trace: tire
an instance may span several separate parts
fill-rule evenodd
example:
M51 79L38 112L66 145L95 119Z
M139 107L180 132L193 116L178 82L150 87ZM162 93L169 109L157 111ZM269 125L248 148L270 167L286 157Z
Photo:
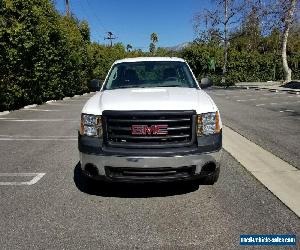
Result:
M84 173L80 166L80 163L78 163L75 169L74 174L74 181L78 189L82 191L83 192L89 193L93 190L96 185L95 184L95 180L94 180L88 176Z
M220 168L217 168L214 173L206 177L202 180L201 185L212 185L218 181L220 172Z

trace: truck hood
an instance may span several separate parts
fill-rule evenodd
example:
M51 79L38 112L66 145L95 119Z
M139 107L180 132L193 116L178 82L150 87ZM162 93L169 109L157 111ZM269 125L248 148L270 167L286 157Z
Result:
M156 110L194 110L198 113L212 112L217 111L217 107L209 96L201 89L190 88L172 87L165 88L159 87L161 88L133 88L110 90L106 90L98 93L89 100L83 108L82 112L97 115L101 115L104 110Z

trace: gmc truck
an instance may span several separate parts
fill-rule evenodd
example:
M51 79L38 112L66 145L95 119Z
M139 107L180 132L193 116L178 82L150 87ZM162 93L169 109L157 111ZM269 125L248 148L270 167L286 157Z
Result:
M199 184L213 185L218 179L220 170L220 161L222 146L222 124L219 110L211 98L201 88L204 84L199 85L188 64L183 59L171 57L147 57L145 58L131 58L116 61L109 71L100 91L87 101L82 110L80 128L78 135L78 144L80 156L81 173L86 177L109 182L142 182L190 181Z

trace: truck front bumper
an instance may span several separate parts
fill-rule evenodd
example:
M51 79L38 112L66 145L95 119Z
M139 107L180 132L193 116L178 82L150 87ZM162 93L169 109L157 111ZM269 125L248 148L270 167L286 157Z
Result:
M148 149L150 150L140 149L110 148L103 146L103 142L98 139L79 135L78 145L80 154L80 160L82 172L91 178L98 179L110 182L159 182L188 180L192 180L218 174L220 168L220 164L222 152L222 133L206 137L198 140L198 144L192 147L182 148Z
M83 173L92 178L112 182L163 182L168 181L191 180L202 178L219 172L220 162L222 150L210 153L205 153L196 155L171 156L167 157L117 156L92 155L90 154L80 153L80 162Z

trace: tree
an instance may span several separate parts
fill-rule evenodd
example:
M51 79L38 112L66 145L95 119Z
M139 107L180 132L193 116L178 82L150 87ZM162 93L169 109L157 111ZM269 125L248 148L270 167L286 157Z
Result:
M241 25L241 36L245 37L247 41L246 47L248 51L255 51L259 47L261 36L261 29L259 13L258 6L252 6L250 11L243 19Z
M78 20L60 15L55 8L53 2L48 0L32 0L28 1L18 0L0 0L0 110L15 109L31 103L38 103L51 99L58 99L66 96L70 96L87 90L88 69L87 50L87 42L88 36L83 37L83 32L88 35L89 29L87 24L80 27Z
M195 24L194 26L197 32L201 35L208 33L208 37L212 37L216 36L220 39L223 44L224 52L224 58L222 74L222 82L225 83L226 79L227 68L228 58L228 49L230 40L234 38L230 34L236 29L235 25L240 23L241 18L243 15L243 10L245 7L245 5L239 1L235 0L216 0L216 6L210 10L207 9L202 12L195 15L194 20ZM204 23L204 29L202 28Z
M294 13L296 8L296 0L289 0L285 2L286 6L283 16L283 24L282 45L281 49L283 66L284 72L284 80L288 82L291 81L292 72L288 64L287 57L287 45L289 33L290 29L292 25Z
M265 30L274 30L274 28L278 29L281 34L281 51L282 65L284 73L284 79L286 82L291 81L292 75L292 71L288 64L287 51L287 47L289 40L289 34L294 22L299 18L299 0L269 0L266 5L262 5L258 6L263 10L262 12L263 21L265 24Z
M152 54L154 54L155 50L155 45L152 41L149 46L149 52Z
M130 52L132 49L133 48L131 44L127 44L126 48L127 52Z
M90 30L88 22L85 20L83 21L78 23L78 26L81 34L84 40L85 41L89 43L90 43Z
M156 49L156 44L158 41L158 35L156 33L152 33L150 37L151 43L150 42L149 49L150 53L154 54Z

